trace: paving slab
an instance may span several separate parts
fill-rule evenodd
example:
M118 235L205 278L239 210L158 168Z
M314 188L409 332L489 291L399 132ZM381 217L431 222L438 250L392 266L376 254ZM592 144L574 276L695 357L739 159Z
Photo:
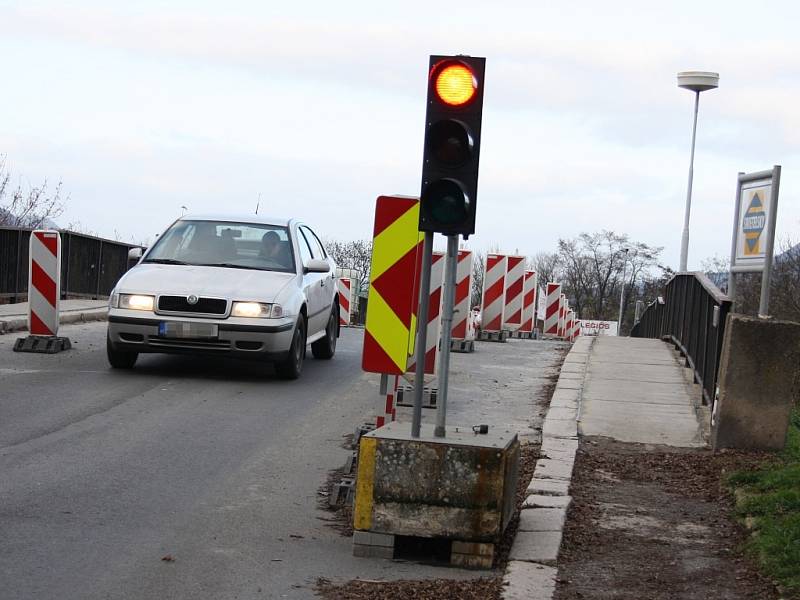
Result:
M557 560L559 550L562 536L562 532L533 532L519 531L516 536L509 555L511 561L521 561L534 562L549 565L555 565Z
M502 594L503 600L550 600L555 592L557 569L553 567L529 562L512 560L508 564L506 575L504 579L504 588Z
M564 420L576 420L577 416L577 406L572 407L560 406L550 406L545 419Z
M579 381L583 381L584 375L584 369L580 369L578 372L562 371L559 377L559 384L563 381L575 380Z
M542 433L543 437L570 438L577 438L577 424L573 421L546 419L543 426Z
M534 477L540 479L559 479L568 481L571 479L574 463L574 455L572 459L560 460L557 458L542 458L537 461L534 473Z
M565 496L569 494L570 481L559 479L542 479L534 477L531 481L526 490L527 495L538 495Z
M538 532L555 531L561 532L565 523L566 515L566 508L560 507L555 508L531 508L520 511L520 517L518 531Z
M559 438L550 437L543 439L539 454L548 455L552 453L558 454L563 453L570 453L574 456L577 451L579 444L578 439Z
M567 508L571 502L571 496L552 496L532 494L527 496L523 504L522 508Z

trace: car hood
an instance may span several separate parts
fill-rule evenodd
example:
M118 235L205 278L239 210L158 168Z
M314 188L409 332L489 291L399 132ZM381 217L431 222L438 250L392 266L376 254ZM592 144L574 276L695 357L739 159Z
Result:
M181 265L139 264L125 274L116 287L116 292L133 293L184 295L193 295L226 298L232 300L251 300L267 302L274 302L279 294L297 275L290 273L233 268Z

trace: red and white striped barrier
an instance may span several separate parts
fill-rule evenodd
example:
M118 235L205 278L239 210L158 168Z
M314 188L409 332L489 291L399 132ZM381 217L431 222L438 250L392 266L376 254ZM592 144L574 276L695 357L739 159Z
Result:
M507 268L505 281L504 314L504 324L503 329L513 332L519 329L522 323L523 293L525 269L525 257L519 256L507 256Z
M472 313L470 303L473 280L473 253L468 250L458 250L454 308L453 325L451 334L453 339L460 340L470 340L475 338L474 326L472 322Z
M560 296L559 313L559 317L557 335L558 337L565 338L565 325L567 306L567 302L565 294L562 293Z
M376 427L379 428L388 423L396 420L396 410L395 401L397 390L399 386L399 376L389 376L389 388L385 398L385 402L381 413L380 409L376 417Z
M339 308L339 322L341 326L346 326L350 324L351 301L352 297L351 292L351 279L339 277L338 282Z
M572 341L574 321L574 311L570 309L566 311L565 318L565 339L570 342Z
M426 348L424 374L434 376L438 373L439 353L439 343L441 331L441 313L442 291L444 276L445 252L434 252L432 256L430 292L427 321ZM409 381L413 383L416 369L415 356L409 356L408 367L404 376ZM426 378L427 382L433 378Z
M481 329L485 331L498 332L503 329L504 313L505 279L507 264L507 256L497 254L488 254L486 258L486 266L484 276L481 313Z
M580 331L579 322L577 316L573 310L571 317L570 341L573 343L578 336L579 329Z
M546 283L546 294L544 335L558 336L558 331L561 303L561 284L550 282Z
M518 331L526 333L533 332L535 325L536 296L538 279L537 275L535 271L525 271L523 289L522 323Z
M29 302L28 323L30 335L39 336L57 336L59 324L60 293L61 241L58 231L46 230L37 230L32 232L30 237Z
M573 337L573 341L578 338L581 334L581 320L580 320L576 318L574 324Z

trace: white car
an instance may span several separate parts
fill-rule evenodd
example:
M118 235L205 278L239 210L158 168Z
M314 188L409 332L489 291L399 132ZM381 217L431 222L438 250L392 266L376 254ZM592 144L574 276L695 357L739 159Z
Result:
M113 368L132 368L139 353L190 353L254 359L273 363L279 376L289 379L299 378L308 343L315 358L328 359L333 357L339 332L339 312L335 265L315 233L306 225L294 219L272 219L253 216L187 216L174 222L119 281L111 293L108 320L107 353L109 362Z

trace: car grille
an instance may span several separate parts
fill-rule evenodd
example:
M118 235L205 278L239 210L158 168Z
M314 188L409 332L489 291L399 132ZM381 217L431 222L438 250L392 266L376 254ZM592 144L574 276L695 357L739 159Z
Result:
M227 301L224 299L200 297L195 304L189 304L185 296L160 296L158 302L158 310L167 312L214 315L225 315L227 308Z
M205 350L219 350L226 351L231 349L231 342L226 340L208 340L186 339L162 338L155 336L148 336L148 344L153 347L174 348Z

